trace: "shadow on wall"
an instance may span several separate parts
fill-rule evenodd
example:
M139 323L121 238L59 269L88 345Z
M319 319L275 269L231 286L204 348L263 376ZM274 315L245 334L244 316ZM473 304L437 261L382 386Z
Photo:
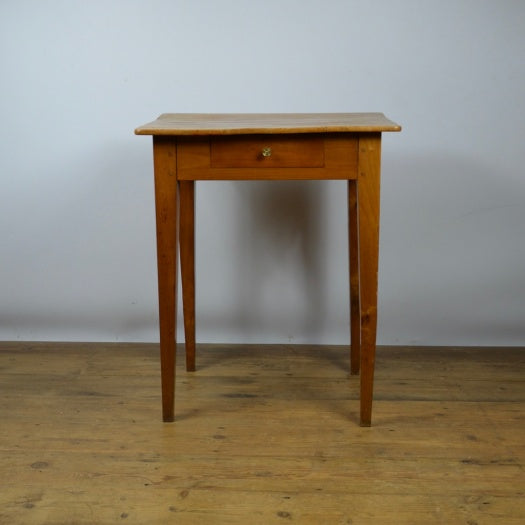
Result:
M325 299L321 240L323 228L323 198L326 186L317 181L255 181L235 184L238 199L242 204L239 210L239 237L249 242L241 248L241 256L237 258L238 291L237 314L233 320L249 339L252 333L269 331L279 335L285 334L290 343L294 336L289 334L300 333L304 338L315 339L322 323ZM282 306L294 304L302 326L291 327L289 316L283 315ZM263 319L272 324L265 328Z

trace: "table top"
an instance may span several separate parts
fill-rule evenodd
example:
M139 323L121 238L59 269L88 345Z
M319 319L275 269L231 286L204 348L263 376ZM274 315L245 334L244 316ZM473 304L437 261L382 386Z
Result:
M297 114L291 113L269 114L214 114L166 113L161 115L154 121L139 127L134 131L138 135L216 135L314 133L349 132L374 132L401 131L401 126L389 120L381 113L309 113Z

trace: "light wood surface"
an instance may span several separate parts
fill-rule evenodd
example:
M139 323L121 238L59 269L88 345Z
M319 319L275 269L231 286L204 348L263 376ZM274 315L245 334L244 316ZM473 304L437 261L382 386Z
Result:
M179 181L180 209L180 256L182 280L183 310L186 356L186 371L195 371L196 364L195 347L195 238L195 181Z
M357 182L358 196L358 226L359 262L360 316L361 326L360 341L361 425L370 427L371 423L377 320L377 296L378 274L379 238L380 204L380 177L381 133L371 133L361 136L359 143L359 169Z
M134 132L138 135L216 135L268 133L272 134L301 133L358 132L367 132L400 131L401 127L388 119L381 113L325 113L291 114L187 114L167 113L159 116L155 121L138 127Z
M350 369L352 375L357 375L360 370L360 350L361 334L359 268L359 234L357 184L356 180L349 180L347 184L348 212L348 234L349 264L350 300L350 338L351 342Z
M221 136L211 138L198 136L173 138L177 141L178 161L178 180L319 180L323 179L336 180L357 179L358 149L358 138L357 134L319 135L290 134L288 135L273 135L267 140L265 135ZM271 156L266 158L261 154L265 147L271 148Z
M338 113L327 114L163 114L154 122L138 128L135 133L153 135L157 238L157 251L160 323L160 350L164 421L174 421L174 408L177 282L177 245L181 245L181 270L187 349L186 362L188 372L196 369L195 338L195 227L194 180L285 180L296 179L313 180L336 179L348 180L348 206L351 332L350 369L353 374L361 373L361 426L371 426L377 317L381 135L383 131L400 131L400 127L387 119L382 113Z
M175 143L168 137L155 137L153 146L154 150L154 170L155 192L157 252L158 284L160 337L163 418L165 422L173 421L174 417L175 359L177 304L178 248L178 223L179 211L178 184L176 174L176 166L177 152Z
M299 168L303 167L310 168L324 167L324 140L321 134L290 134L282 136L255 135L227 136L213 137L210 142L210 166L216 168Z
M348 422L359 419L357 378L348 378L348 347L199 345L199 371L185 374L182 350L177 366L179 375L177 425L163 425L159 419L158 344L106 344L0 343L0 524L92 525L97 524L281 524L481 524L522 525L525 514L525 444L525 349L495 348L378 348L377 355L374 425L366 430Z

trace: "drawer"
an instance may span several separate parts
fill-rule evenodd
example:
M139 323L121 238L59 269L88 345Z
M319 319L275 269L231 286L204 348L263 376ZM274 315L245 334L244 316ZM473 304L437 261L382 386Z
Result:
M251 135L247 136L239 136L213 137L210 142L210 168L323 168L325 163L325 156L324 139L318 136L276 135Z

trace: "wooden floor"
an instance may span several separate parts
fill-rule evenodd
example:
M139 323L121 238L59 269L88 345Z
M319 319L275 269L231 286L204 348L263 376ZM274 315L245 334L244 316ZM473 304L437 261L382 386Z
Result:
M198 349L198 371L186 374L179 354L175 423L161 424L158 347L150 344L112 344L0 343L0 524L287 524L525 524L525 349L379 348L372 429L358 427L358 378L348 376L347 350L343 347L202 345Z

